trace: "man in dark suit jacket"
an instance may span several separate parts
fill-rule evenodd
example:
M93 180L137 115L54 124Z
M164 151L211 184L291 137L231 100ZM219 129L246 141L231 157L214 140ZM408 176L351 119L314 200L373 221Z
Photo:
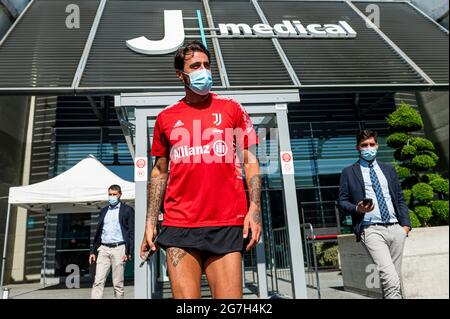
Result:
M352 216L354 231L357 242L361 241L379 271L381 284L384 298L401 299L401 277L400 272L404 244L411 227L409 212L394 166L376 161L376 156L378 149L377 134L369 130L364 130L357 135L357 149L360 154L360 159L354 164L344 169L341 175L339 198L339 205L342 210Z
M120 201L121 194L121 189L119 185L111 185L108 190L109 201L109 205L103 208L100 213L97 229L91 249L89 260L90 265L96 261L96 274L91 295L92 299L101 299L103 295L104 286L111 267L112 271L114 291L115 298L120 299L124 299L124 273L125 263L131 259L131 254L134 248L134 209ZM98 251L98 256L95 255Z

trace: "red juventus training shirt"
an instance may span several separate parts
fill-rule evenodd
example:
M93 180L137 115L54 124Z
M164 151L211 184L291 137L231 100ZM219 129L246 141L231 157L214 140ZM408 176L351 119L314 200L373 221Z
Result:
M189 228L198 227L229 226L242 225L247 211L247 204L241 169L241 161L235 151L258 143L258 138L249 116L238 102L228 98L220 97L212 93L207 101L199 105L188 105L184 99L173 105L166 107L158 116L155 124L151 155L156 156L163 156L170 157L170 175L164 201L165 215L163 225Z

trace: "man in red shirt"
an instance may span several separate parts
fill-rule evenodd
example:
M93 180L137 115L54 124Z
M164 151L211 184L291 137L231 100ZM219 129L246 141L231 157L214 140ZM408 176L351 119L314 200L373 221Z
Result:
M153 253L159 246L166 250L169 276L174 298L201 298L201 274L205 271L213 298L242 298L242 253L251 250L260 240L262 223L260 206L261 176L255 150L258 138L248 115L239 103L231 99L220 97L210 91L212 83L209 52L200 42L194 41L177 50L174 63L177 76L185 85L185 97L173 105L166 107L158 116L155 124L151 155L156 157L148 188L148 207L145 233L141 248L141 258L149 249ZM164 199L164 219L158 238L156 228L159 212ZM250 202L248 206L244 187L241 162L244 168ZM170 178L168 172L170 161Z

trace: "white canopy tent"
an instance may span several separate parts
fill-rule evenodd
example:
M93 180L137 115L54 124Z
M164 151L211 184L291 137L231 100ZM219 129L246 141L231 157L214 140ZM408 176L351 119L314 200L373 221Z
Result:
M7 216L1 273L0 286L3 287L6 256L7 240L10 213L12 205L47 214L76 213L91 213L99 210L107 202L107 191L108 187L114 184L120 185L122 192L121 200L133 204L135 197L135 183L124 180L112 172L108 169L92 155L90 155L68 170L53 178L36 184L10 188L9 192Z

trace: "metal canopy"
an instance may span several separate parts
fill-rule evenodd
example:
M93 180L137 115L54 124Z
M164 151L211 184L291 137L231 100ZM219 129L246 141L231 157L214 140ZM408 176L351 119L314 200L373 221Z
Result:
M125 41L141 36L158 41L164 36L164 10L182 10L186 41L202 38L196 13L199 9L208 47L211 51L215 90L288 89L297 88L303 92L318 91L341 91L448 90L448 32L407 1L390 2L330 0L326 1L189 0L185 1L103 0L32 0L8 32L0 42L0 94L20 95L39 94L109 94L129 92L171 92L184 90L173 73L173 54L152 56L136 53L126 46ZM244 23L250 25L260 23L277 24L285 20L300 20L303 24L318 23L323 24L345 21L358 33L355 39L268 38L225 38L218 34L218 23ZM74 4L80 7L80 28L66 28L67 7ZM380 8L380 29L367 19L367 5L374 3Z

